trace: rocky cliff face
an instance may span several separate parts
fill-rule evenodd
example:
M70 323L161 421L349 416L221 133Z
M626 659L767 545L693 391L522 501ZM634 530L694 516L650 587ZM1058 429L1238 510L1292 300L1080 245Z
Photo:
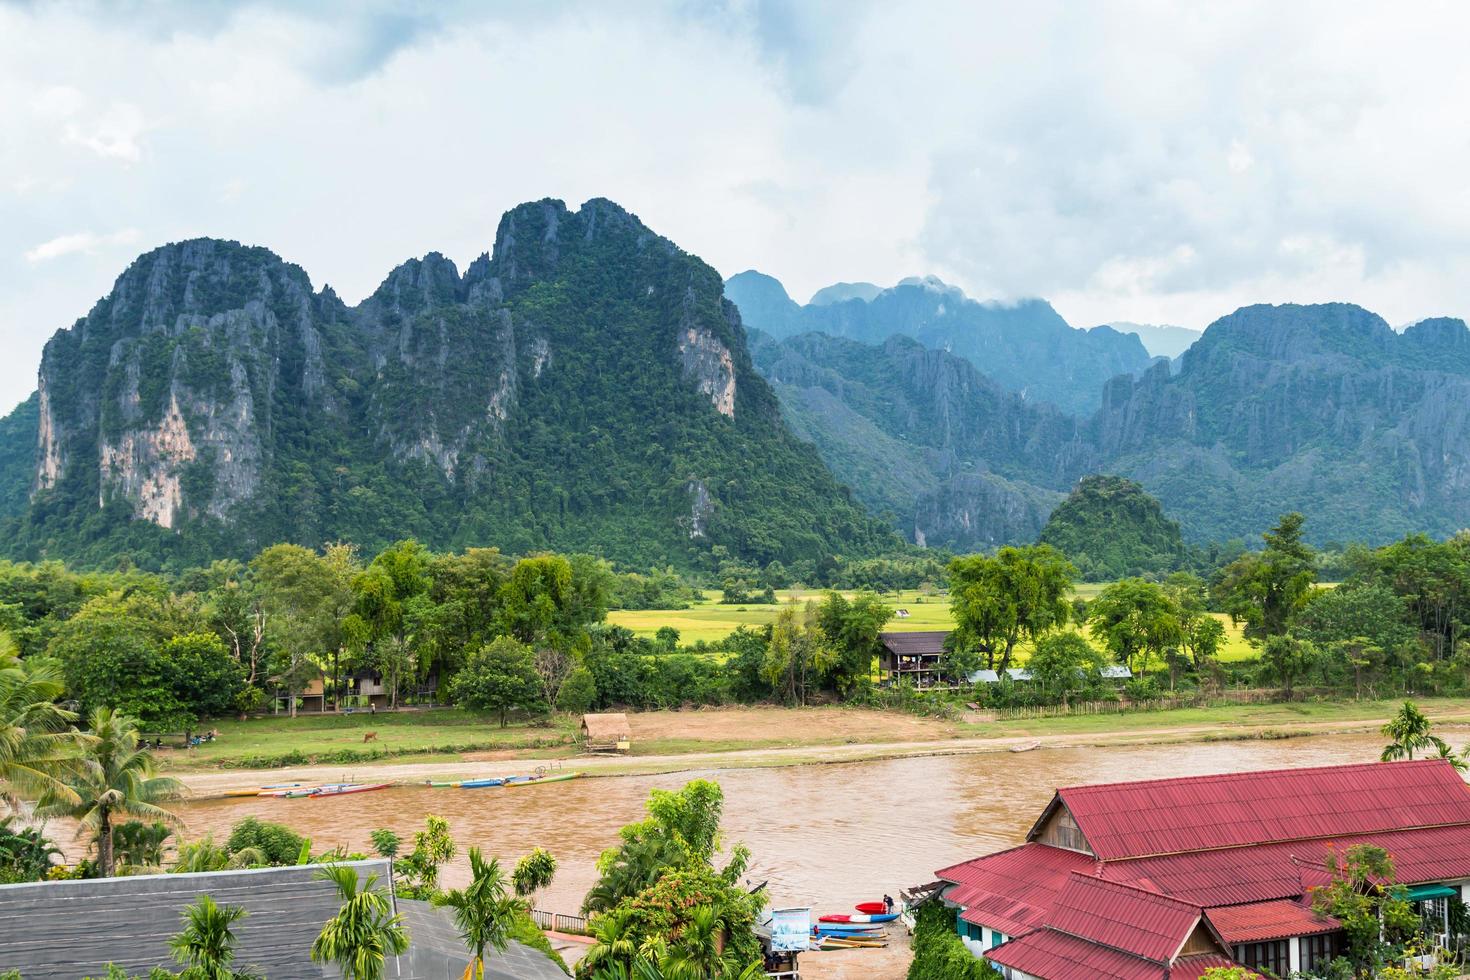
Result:
M757 341L756 360L779 394L794 431L813 442L833 469L873 510L891 513L894 525L916 542L959 548L1033 539L1058 499L1086 473L1113 473L1137 479L1194 541L1253 537L1285 511L1302 510L1316 539L1380 541L1418 530L1444 534L1470 525L1470 332L1461 320L1430 319L1396 335L1380 317L1355 306L1330 304L1319 306L1248 307L1218 321L1185 353L1175 372L1165 362L1102 384L1099 411L1081 420L1001 389L966 360L897 336L876 347L818 334Z
M1101 385L1112 376L1144 370L1152 360L1137 336L1103 326L1085 330L1073 328L1042 299L1013 303L981 303L933 278L907 280L894 287L874 293L860 289L818 293L820 301L801 307L789 299L779 282L754 270L731 278L726 284L726 293L740 308L745 324L781 339L810 331L878 345L893 335L912 337L931 349L950 352L964 359L1003 388L1022 395L1029 401L1051 403L1077 415L1096 410Z
M1135 381L1112 382L1091 428L1100 453L1120 471L1137 477L1195 537L1229 538L1264 526L1281 511L1295 509L1307 513L1317 536L1377 540L1412 531L1449 533L1470 523L1470 330L1460 320L1432 319L1396 335L1380 317L1350 304L1250 306L1212 324L1183 357L1176 376L1156 368Z
M31 409L5 424L33 438L16 538L23 553L41 548L98 555L125 542L187 554L243 553L282 538L312 543L344 537L370 548L410 533L435 545L498 544L510 550L550 547L594 549L633 561L689 560L714 543L759 560L876 547L885 536L782 424L774 396L750 365L740 320L716 273L608 201L593 200L574 213L555 200L524 205L503 216L493 250L461 272L437 252L400 265L364 303L349 309L328 289L314 292L305 272L262 249L206 239L165 246L135 260L91 312L47 344ZM783 498L808 511L782 515L772 503ZM140 537L143 525L175 533Z

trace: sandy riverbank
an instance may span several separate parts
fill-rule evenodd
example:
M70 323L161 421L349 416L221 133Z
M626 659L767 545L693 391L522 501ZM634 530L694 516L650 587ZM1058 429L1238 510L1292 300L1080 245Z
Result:
M891 714L883 724L866 715L884 715L877 712L790 712L779 709L742 709L730 711L663 713L646 717L644 733L656 741L669 741L671 734L655 734L655 726L678 726L678 740L688 750L644 756L584 756L559 760L564 767L591 776L642 775L696 770L792 766L924 756L1005 752L1029 746L1068 747L1150 744L1375 732L1388 718L1383 716L1259 724L1204 723L1168 725L1169 713L1144 716L1156 725L1098 730L1047 732L1042 724L1029 731L962 735L961 726ZM505 752L468 753L455 759L311 765L257 770L184 771L176 773L193 796L207 798L258 785L296 781L325 782L343 779L409 785L435 780L484 777L529 771L539 765L556 764L526 753ZM749 740L760 730L772 730L794 744L756 748L726 748L740 732ZM1470 723L1470 711L1459 706L1433 714L1437 725ZM810 741L813 725L831 741ZM894 738L905 733L920 737Z

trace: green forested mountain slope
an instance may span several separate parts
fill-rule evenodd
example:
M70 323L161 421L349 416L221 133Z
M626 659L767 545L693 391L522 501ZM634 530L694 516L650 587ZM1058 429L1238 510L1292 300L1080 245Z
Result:
M811 331L878 345L892 335L909 336L932 349L948 351L965 359L1006 390L1024 395L1028 401L1048 402L1078 415L1097 409L1102 384L1115 375L1144 370L1152 360L1138 337L1103 326L1086 329L1072 328L1045 300L1033 299L1009 303L979 302L933 278L909 279L877 293L837 290L840 301L823 289L806 307L794 303L777 280L751 270L726 281L726 294L738 306L747 327L761 330L779 339Z
M6 536L13 554L111 562L123 554L149 564L251 552L270 542L351 540L370 549L411 534L438 548L493 544L516 553L542 547L596 551L625 562L698 564L716 545L756 562L878 550L894 540L830 475L812 449L785 429L772 389L752 370L738 313L723 297L720 276L607 200L592 200L574 213L555 200L522 205L502 218L493 251L460 272L437 253L403 264L359 307L347 308L328 288L314 293L305 273L263 249L205 239L165 246L139 258L88 315L47 343L36 398L0 427L1 503L38 488ZM28 467L9 465L28 426L33 446Z
M1380 317L1349 304L1246 307L1212 324L1177 363L1115 378L1100 389L1100 410L1078 420L1000 390L963 359L901 339L874 346L814 334L758 342L756 363L770 378L795 429L814 442L830 466L870 505L895 514L894 525L914 540L960 549L999 540L1032 541L1054 502L1086 473L1114 473L1137 480L1194 542L1252 537L1284 511L1302 510L1316 540L1382 542L1417 530L1443 535L1470 525L1470 332L1461 320L1428 319L1396 335Z
M24 513L27 506L31 481L34 477L38 419L38 397L33 393L28 399L0 420L0 520L17 517Z
M1187 555L1178 524L1166 517L1159 503L1134 481L1115 476L1095 475L1084 477L1050 516L1038 539L1068 556L1086 581L1103 581L1148 573L1163 573L1175 569Z

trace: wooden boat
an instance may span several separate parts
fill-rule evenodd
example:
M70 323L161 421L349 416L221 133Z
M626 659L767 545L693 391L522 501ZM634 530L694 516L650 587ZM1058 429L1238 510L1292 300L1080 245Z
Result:
M390 785L386 783L377 784L348 784L321 788L311 795L315 798L366 792L385 789Z
M846 949L884 948L888 945L887 940L860 940L833 938L828 937L821 940L817 944L816 948L820 950L831 951Z
M1013 753L1018 753L1032 751L1040 748L1041 744L1039 741L1034 741L1011 747L1009 751Z
M254 789L229 790L222 794L226 797L253 797L261 795L263 791L259 788Z
M893 921L898 918L898 913L868 914L860 913L856 914L837 914L820 916L818 921L822 923L883 923Z
M503 781L503 785L510 787L565 781L579 777L582 773L578 771L567 773L558 773L542 775L532 775L508 777Z
M457 784L460 788L465 789L486 788L504 785L505 781L503 778L483 778L483 779L464 780Z
M433 788L457 788L462 785L461 781L430 781L426 784Z
M858 913L876 914L887 913L887 908L885 903L881 901L875 902L863 902L853 906Z

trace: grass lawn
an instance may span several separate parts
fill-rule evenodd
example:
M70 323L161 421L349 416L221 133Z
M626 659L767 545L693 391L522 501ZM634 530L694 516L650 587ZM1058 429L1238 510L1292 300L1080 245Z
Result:
M700 640L713 645L741 626L760 626L774 621L781 605L721 605L718 591L710 591L705 601L685 610L620 610L609 613L608 622L631 629L636 635L652 637L661 627L671 626L679 631L681 644L691 644ZM892 618L885 628L891 631L947 630L953 627L947 596L906 591L895 594L886 594L883 598L892 608L908 610L909 616ZM1223 662L1253 659L1257 653L1244 639L1241 629L1226 616L1217 614L1226 627L1226 641L1218 655ZM779 603L822 598L822 591L781 590L776 593ZM1086 599L1093 599L1106 585L1097 583L1084 583L1076 587L1076 594ZM1023 647L1019 652L1023 661L1030 651Z
M271 758L298 752L308 756L327 756L339 752L379 753L391 757L505 749L548 749L571 744L577 719L562 715L546 724L514 724L502 730L495 718L450 708L373 714L302 714L293 720L284 714L246 720L221 720L213 723L220 733L219 739L193 749L165 749L157 754L164 768L198 768L238 765L252 757ZM367 732L377 732L371 743L363 741Z

